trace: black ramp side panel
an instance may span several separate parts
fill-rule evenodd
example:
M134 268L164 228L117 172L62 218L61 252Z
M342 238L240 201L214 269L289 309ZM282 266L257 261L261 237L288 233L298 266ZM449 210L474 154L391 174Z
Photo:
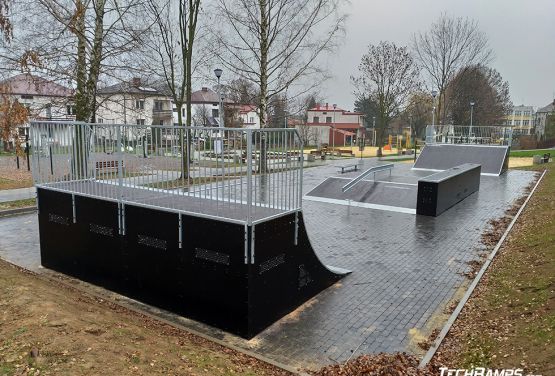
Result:
M295 233L295 214L275 218L253 227L130 205L124 205L124 217L119 216L117 203L104 200L75 196L75 211L71 195L38 188L39 218L42 264L47 267L97 284L139 300L225 330L249 339L263 329L341 278L345 275L332 272L319 261L310 244L304 225L302 213L298 213L298 244L294 245Z
M472 164L465 164L434 174L418 180L417 214L432 216L437 216L475 192L479 190L480 182L480 165Z
M46 267L72 275L77 269L78 260L74 252L79 243L78 234L73 223L73 213L72 198L71 194L37 188L39 229L41 256L41 264Z
M125 209L126 223L126 239L127 245L124 249L124 259L131 272L131 294L138 299L243 336L247 336L247 305L248 289L247 266L244 260L244 226L184 215L181 216L182 238L182 248L179 248L179 214L126 205Z
M441 144L436 145L432 144L424 147L413 168L437 170L445 170L467 163L472 163L481 165L481 174L493 174L498 175L504 172L508 166L509 150L509 146L483 145Z
M281 218L255 225L255 253L256 263L252 265L249 298L250 312L249 317L251 334L255 334L285 315L289 313L306 301L344 277L348 272L341 274L333 272L320 262L310 243L303 220L302 213L298 213L298 244L294 245L295 229L295 213Z
M113 287L114 281L120 278L124 273L121 254L121 239L118 233L119 229L118 220L118 206L115 202L99 200L81 196L75 196L76 214L76 225L82 246L75 250L82 266L77 272L80 277L89 281L109 288Z

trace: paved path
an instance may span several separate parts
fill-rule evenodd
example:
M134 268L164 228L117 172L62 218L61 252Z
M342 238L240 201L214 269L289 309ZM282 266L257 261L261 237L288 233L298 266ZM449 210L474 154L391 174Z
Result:
M36 191L34 187L26 188L4 190L0 190L0 202L4 202L34 198L36 197Z
M437 218L304 200L303 209L308 233L315 249L323 263L352 270L352 274L322 293L251 340L247 341L207 326L169 314L163 314L166 318L289 365L315 368L321 365L343 361L364 353L403 351L414 353L422 352L417 345L433 328L442 326L446 319L442 313L451 300L462 293L469 280L462 274L470 269L468 262L479 259L479 253L484 251L479 239L489 220L503 215L516 199L525 193L525 189L534 179L534 173L512 170L500 177L482 176L480 190ZM38 237L36 214L0 219L0 257L40 272ZM344 164L345 160L330 162L325 167L305 169L303 189L306 194L329 176L355 177L359 172L340 175L336 166ZM396 164L390 181L415 179L418 175L410 170L410 164ZM363 168L367 168L379 161L365 159Z

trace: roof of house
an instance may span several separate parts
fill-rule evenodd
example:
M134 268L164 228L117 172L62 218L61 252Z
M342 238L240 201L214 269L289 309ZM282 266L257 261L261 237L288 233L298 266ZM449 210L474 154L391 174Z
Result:
M543 113L554 112L555 110L555 99L553 102L542 108L538 109L538 113L542 112Z
M20 74L4 80L0 82L0 91L4 91L4 87L6 87L5 91L11 94L41 96L64 97L70 97L74 95L73 90L69 88L44 78L26 73Z
M257 107L255 105L247 104L242 104L244 105L239 105L239 113L242 114L246 114L250 112L255 112L257 111Z
M336 106L334 110L333 104L332 106L327 103L325 104L318 104L314 107L311 108L307 111L326 112L340 112L345 115L355 115L359 116L364 114L359 112L354 112L348 111Z
M141 94L147 96L170 96L169 90L165 84L159 83L147 83L138 78L135 78L130 81L118 83L113 85L108 86L98 89L97 94L102 95L125 94Z
M210 103L215 104L219 103L219 95L212 89L205 87L200 88L202 89L192 92L191 99L191 103L197 104ZM224 97L223 102L226 103L234 103L233 101Z
M309 126L326 126L332 128L332 127L336 129L358 129L365 128L359 123L335 123L335 125L332 123L319 123L307 122L306 125Z

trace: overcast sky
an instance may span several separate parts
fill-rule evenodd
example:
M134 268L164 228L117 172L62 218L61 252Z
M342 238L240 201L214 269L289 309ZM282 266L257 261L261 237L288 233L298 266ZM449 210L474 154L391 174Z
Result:
M468 17L478 20L480 27L488 36L495 58L490 65L499 71L505 80L509 82L511 99L515 105L523 104L543 107L553 99L555 91L555 0L352 0L345 10L350 14L346 27L346 38L336 57L331 57L328 62L334 78L325 84L322 94L329 103L337 103L341 108L352 109L354 100L353 87L350 81L350 76L357 73L358 64L368 45L377 43L381 40L388 40L400 45L409 45L414 32L427 30L443 11L450 15Z

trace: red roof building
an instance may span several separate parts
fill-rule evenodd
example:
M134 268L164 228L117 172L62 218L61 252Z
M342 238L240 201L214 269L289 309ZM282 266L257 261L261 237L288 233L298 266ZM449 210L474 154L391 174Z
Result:
M318 127L321 135L321 143L340 145L354 141L354 137L364 129L363 124L363 114L359 112L352 112L326 103L325 105L319 104L307 111L307 126L314 127Z

